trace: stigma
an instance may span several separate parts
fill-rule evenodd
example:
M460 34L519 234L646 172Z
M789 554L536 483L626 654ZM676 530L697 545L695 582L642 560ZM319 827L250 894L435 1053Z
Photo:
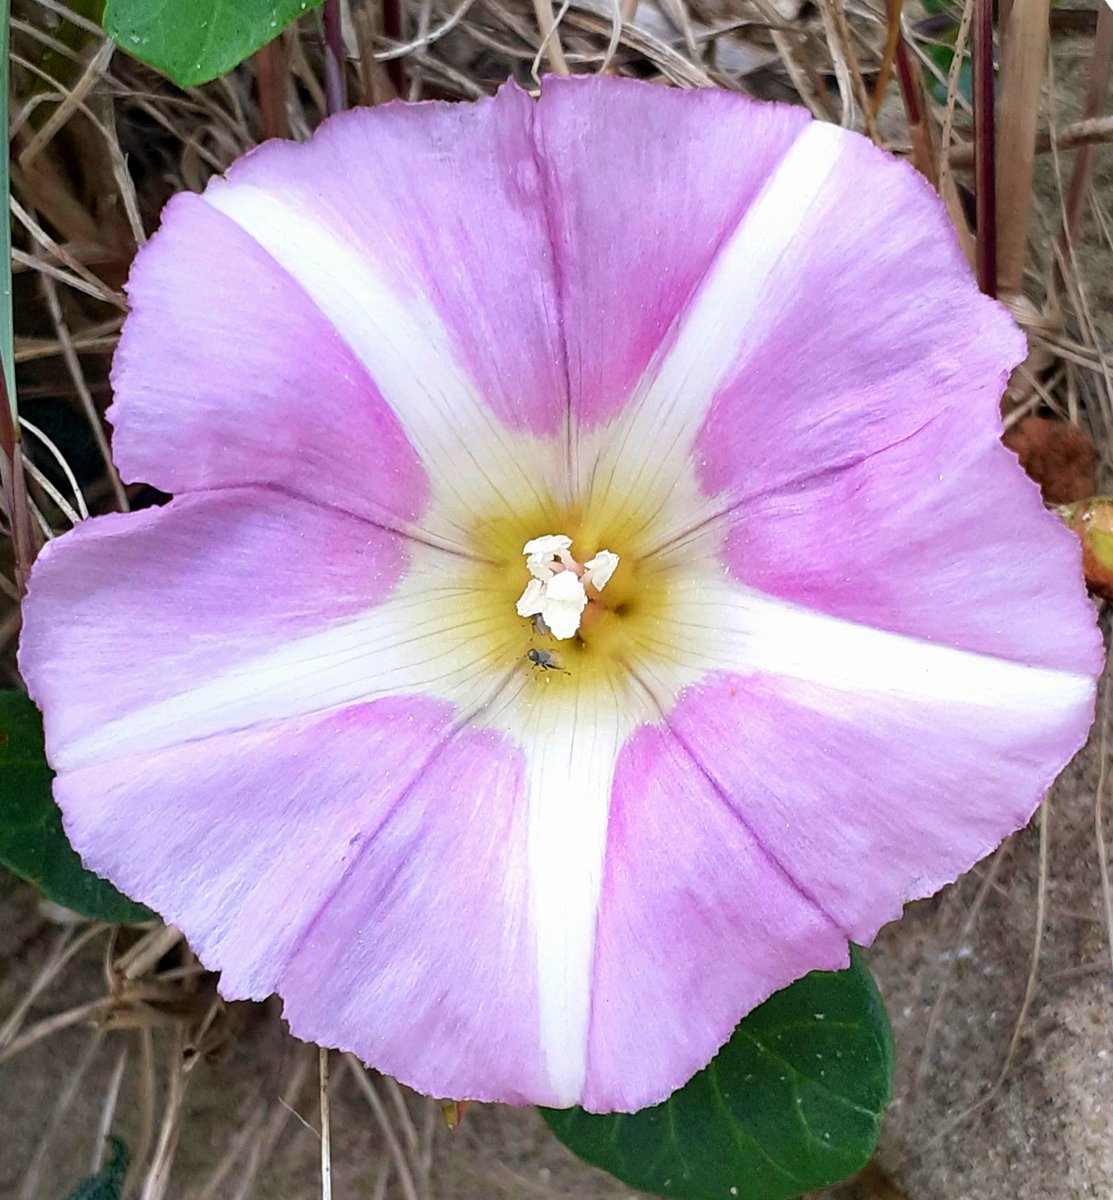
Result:
M517 613L524 618L540 617L553 638L560 640L571 638L578 632L583 614L592 597L588 589L595 593L601 592L611 578L619 562L619 556L607 550L601 550L585 563L579 564L571 555L572 539L564 535L550 534L529 540L523 548L530 579L516 606Z

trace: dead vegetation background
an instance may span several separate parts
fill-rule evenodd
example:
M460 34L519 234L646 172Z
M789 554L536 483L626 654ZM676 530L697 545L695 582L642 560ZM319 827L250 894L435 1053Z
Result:
M1113 445L1113 211L1101 146L1113 133L1104 105L1113 39L1113 8L1049 6L1045 0L999 0L997 39L987 38L990 0L926 6L865 0L332 0L224 79L183 92L106 41L82 0L15 0L12 18L11 158L14 298L25 520L17 511L0 577L0 667L14 687L20 575L37 545L88 514L145 504L153 497L118 480L104 423L110 357L127 307L122 290L130 261L171 194L203 183L266 136L306 137L328 112L346 103L485 96L510 76L531 87L542 72L615 72L684 87L717 86L806 105L817 117L857 128L913 163L941 192L984 289L999 292L1028 333L1031 351L1005 398L1006 436L1053 504L1088 498L1109 475ZM109 1131L122 1135L132 1153L125 1194L147 1200L322 1195L382 1197L628 1197L622 1185L575 1162L528 1112L471 1109L454 1130L436 1105L340 1057L290 1040L273 1005L227 1005L173 928L96 926L49 907L11 877L0 877L0 1197L55 1200L106 1160ZM1106 1134L1113 1094L1111 902L1103 811L1108 710L1104 697L1093 741L1035 827L882 937L874 957L898 1033L899 1091L877 1164L853 1186L859 1195L920 1200L1025 1196L1041 1200L1113 1194L1113 1159Z

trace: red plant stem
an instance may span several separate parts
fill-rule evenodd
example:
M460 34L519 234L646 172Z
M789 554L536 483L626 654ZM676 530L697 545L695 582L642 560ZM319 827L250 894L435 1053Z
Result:
M905 109L908 125L919 126L923 123L923 117L918 88L904 39L901 37L897 42L895 50L895 63L902 100Z
M384 37L391 42L397 43L402 41L402 13L401 0L382 0L382 20ZM402 58L394 58L386 62L387 75L399 96L404 96L406 83L404 66Z
M913 166L925 176L936 190L940 190L940 184L937 157L933 143L932 132L926 121L921 82L916 66L912 61L902 34L898 39L894 51L894 64L911 144L911 159Z
M975 150L975 198L977 231L976 254L976 274L981 291L994 299L997 294L996 195L996 164L994 110L994 62L992 0L974 0L975 4L972 34L974 134Z
M347 107L346 70L346 55L343 39L340 0L325 0L322 11L325 43L324 66L326 109L329 115L342 111Z
M1113 8L1103 2L1099 7L1096 36L1090 66L1090 78L1083 111L1083 119L1092 119L1098 115L1105 97L1113 52ZM1077 232L1085 207L1095 149L1093 144L1083 144L1077 152L1067 195L1062 247L1066 253Z

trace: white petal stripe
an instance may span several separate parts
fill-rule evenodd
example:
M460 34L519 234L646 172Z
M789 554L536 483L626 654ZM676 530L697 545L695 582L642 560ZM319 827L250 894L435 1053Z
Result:
M647 371L638 394L605 434L603 458L594 468L598 499L605 506L615 491L629 504L642 506L647 517L653 514L663 496L682 475L695 437L706 418L715 395L743 358L747 347L758 345L776 312L763 304L767 284L828 183L847 141L843 130L817 120L804 128L722 247L674 333ZM689 524L697 515L690 510L686 515Z
M520 657L521 632L511 611L509 620L476 617L474 592L444 584L444 553L415 545L407 573L388 600L356 617L289 641L272 651L215 672L205 683L106 723L91 734L54 750L56 769L73 770L292 717L321 713L380 697L418 693L448 700L465 716L499 685Z
M511 687L482 719L526 748L529 755L529 826L530 916L536 939L541 1043L556 1105L579 1103L586 1077L596 930L605 856L612 784L619 751L637 726L654 720L657 712L643 690L632 680L599 681L599 687L580 689L568 678L549 688L550 680L535 674L524 681L522 691Z
M511 511L536 492L536 480L543 477L541 455L548 447L532 438L515 436L496 417L459 361L450 333L431 302L412 291L404 292L384 278L369 259L350 246L319 216L255 186L215 179L202 197L256 240L302 287L351 348L395 414L429 474L441 503L431 506L430 519L444 517L467 528L467 515L505 511L509 497Z
M1022 664L849 622L753 591L717 575L676 585L676 622L670 623L669 640L651 646L669 680L669 692L705 672L762 673L816 683L837 691L873 693L1028 713L1066 710L1091 696L1095 684L1089 676Z

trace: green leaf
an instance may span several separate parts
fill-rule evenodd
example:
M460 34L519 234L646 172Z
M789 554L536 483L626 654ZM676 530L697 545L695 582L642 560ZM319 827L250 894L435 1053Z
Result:
M891 1097L892 1038L883 1003L859 952L853 949L851 967L841 972L814 972L781 991L747 1016L710 1065L663 1103L634 1114L591 1115L579 1109L541 1111L556 1136L581 1157L634 1188L684 1200L787 1200L848 1178L868 1160L876 1146L882 1114Z
M111 1151L110 1161L94 1176L84 1180L72 1191L67 1195L66 1200L119 1200L129 1162L129 1153L125 1144L119 1137L111 1136L108 1139Z
M324 0L107 0L103 23L106 33L124 50L165 74L182 87L196 86L230 70L276 36L303 12L319 6Z
M948 78L954 57L954 49L948 44L933 44L927 47L927 53L938 68L944 79ZM964 55L959 71L957 92L965 99L968 104L972 104L973 90L972 61L969 50ZM927 77L928 86L934 99L940 104L947 104L947 86L933 74Z
M85 869L63 832L60 812L52 797L52 772L45 758L41 717L31 700L21 691L0 691L0 863L37 887L47 898L88 918L113 923L149 920L156 914L125 897L108 882Z

